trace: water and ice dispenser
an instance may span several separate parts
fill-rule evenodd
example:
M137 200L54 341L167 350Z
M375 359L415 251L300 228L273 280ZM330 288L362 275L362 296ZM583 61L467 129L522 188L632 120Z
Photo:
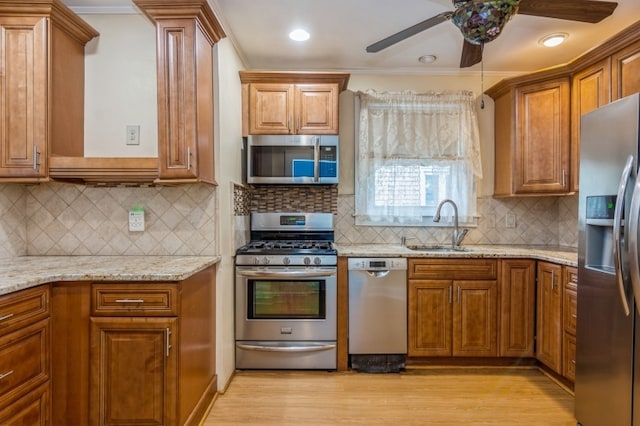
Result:
M614 273L614 260L613 256L614 234L614 213L616 201L616 195L586 196L586 208L585 223L586 236L585 267L607 273Z

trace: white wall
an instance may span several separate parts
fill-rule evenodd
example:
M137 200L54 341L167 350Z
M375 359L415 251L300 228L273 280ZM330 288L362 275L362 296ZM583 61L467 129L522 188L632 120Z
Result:
M155 25L143 15L112 15L92 14L81 16L84 20L96 29L101 35L88 43L85 50L85 157L156 157L158 152L157 135L157 86ZM140 146L126 145L126 125L140 125Z
M229 39L225 38L216 45L218 73L215 104L216 130L216 177L218 185L219 214L217 222L219 239L219 251L223 261L219 264L217 278L217 327L216 331L218 387L222 390L230 379L235 369L234 296L234 264L235 244L234 231L235 221L233 205L233 184L241 182L242 134L242 118L241 85L238 71L244 68Z

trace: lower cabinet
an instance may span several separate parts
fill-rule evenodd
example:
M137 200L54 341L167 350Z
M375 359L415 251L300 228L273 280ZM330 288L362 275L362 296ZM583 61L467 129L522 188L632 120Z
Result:
M36 287L0 297L0 425L50 425L50 349L51 345L49 300L50 294L48 284Z
M536 261L527 259L502 259L501 264L500 287L500 320L499 357L534 357L535 332L535 305Z
M575 381L576 355L576 332L577 310L577 288L578 282L577 269L572 267L565 267L563 277L563 287L564 291L563 296L563 339L562 348L563 358L562 375L571 381Z
M53 334L55 345L53 355L52 423L74 425L162 425L166 426L198 424L206 412L217 391L217 379L215 372L215 267L210 267L182 281L170 282L68 282L53 284Z
M562 279L562 265L545 262L538 262L537 275L537 309L536 316L537 320L536 335L536 358L545 365L558 374L562 374L562 296L563 292Z
M164 425L177 424L177 360L175 340L177 336L177 318L128 318L92 317L90 334L91 338L90 361L90 412L91 424L100 425L121 425L135 423L141 423L147 425Z
M409 313L408 336L408 357L428 356L449 356L482 357L497 356L497 265L495 260L465 259L409 259Z

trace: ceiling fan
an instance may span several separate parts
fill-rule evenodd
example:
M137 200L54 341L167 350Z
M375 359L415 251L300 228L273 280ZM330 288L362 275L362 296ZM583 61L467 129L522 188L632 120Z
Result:
M530 15L591 23L596 23L611 15L617 6L615 2L588 0L453 0L455 10L443 12L419 23L383 39L367 47L366 51L371 53L379 51L443 22L451 19L463 34L464 41L460 64L461 68L469 67L481 61L484 44L493 40L501 33L505 24L513 15L518 14Z

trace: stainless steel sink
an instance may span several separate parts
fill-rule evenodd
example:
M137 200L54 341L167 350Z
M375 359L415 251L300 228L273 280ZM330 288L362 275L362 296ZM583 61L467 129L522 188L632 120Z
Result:
M459 246L453 247L449 245L407 245L406 247L411 250L415 251L428 252L464 252L469 250L464 247Z

